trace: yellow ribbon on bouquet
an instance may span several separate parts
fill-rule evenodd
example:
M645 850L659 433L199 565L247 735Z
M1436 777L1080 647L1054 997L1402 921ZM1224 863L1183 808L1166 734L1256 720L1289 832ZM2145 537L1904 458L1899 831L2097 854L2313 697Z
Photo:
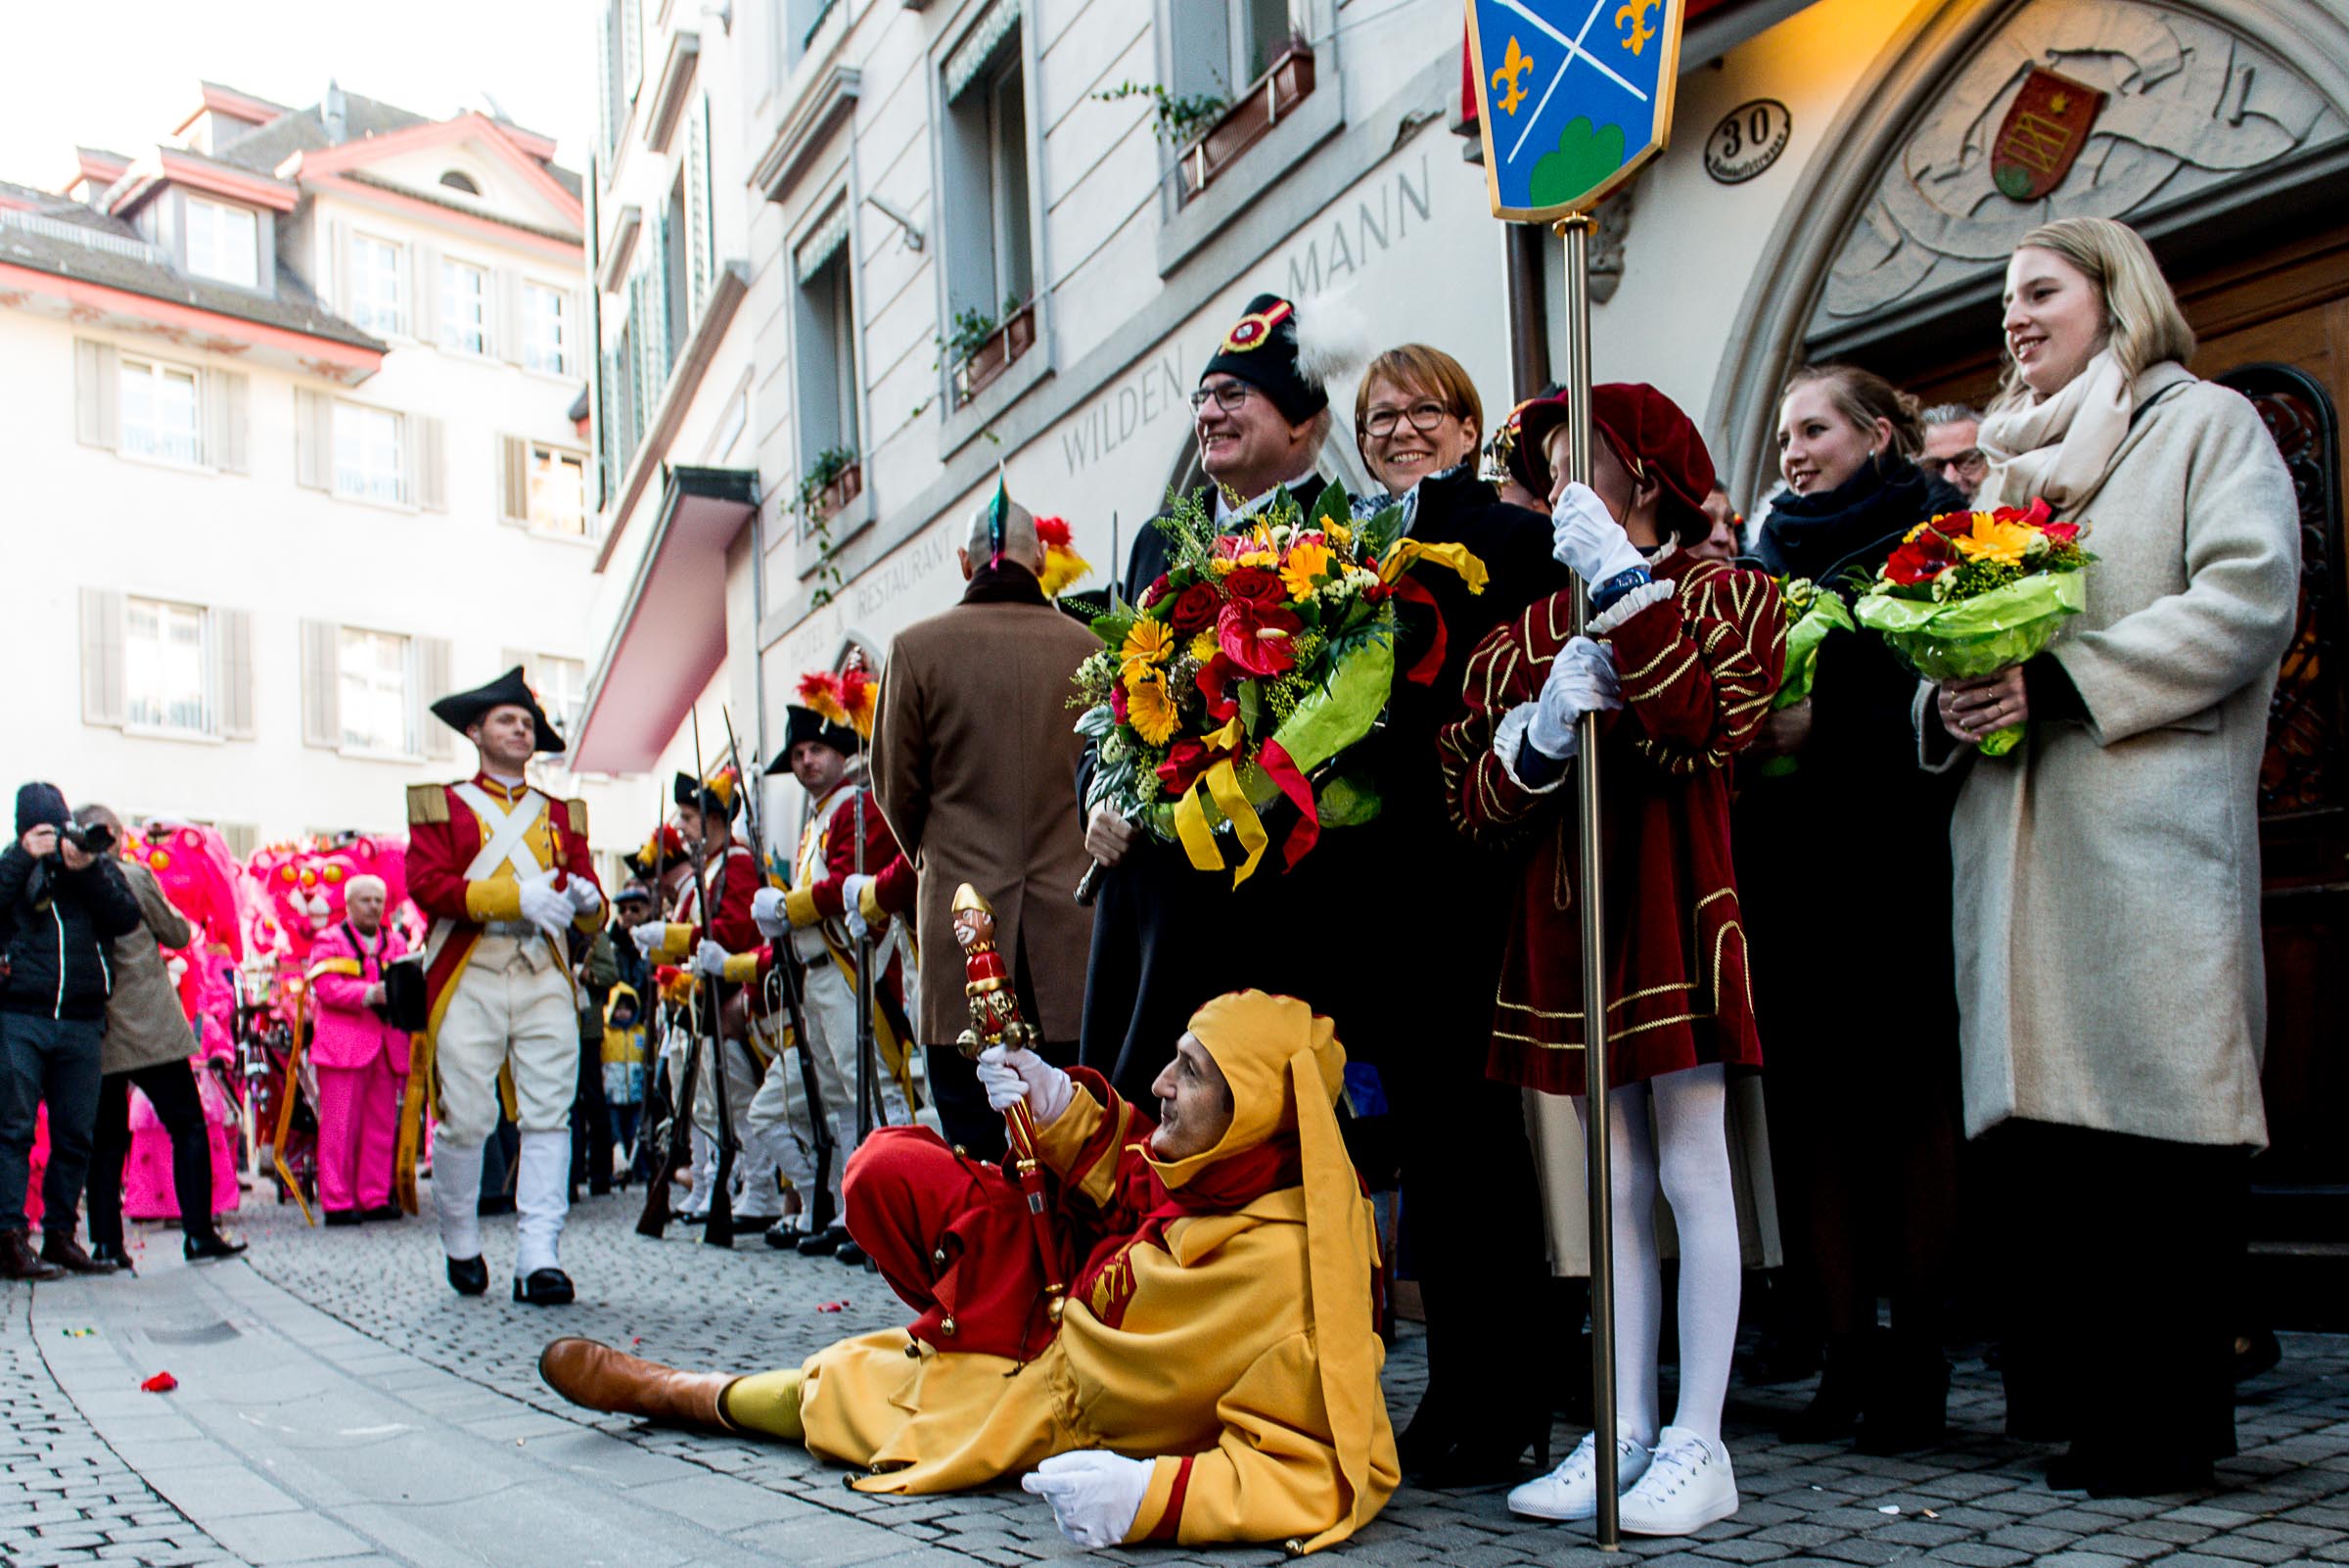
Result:
M1245 881L1255 870L1270 841L1257 813L1239 786L1234 761L1245 735L1240 720L1235 716L1219 730L1202 738L1202 744L1211 749L1224 748L1225 753L1198 776L1175 804L1174 816L1176 833L1193 867L1207 872L1221 869L1224 863L1207 820L1201 801L1202 790L1231 823L1246 858L1234 871L1233 887Z
M1482 560L1459 542L1428 543L1406 536L1390 545L1380 561L1379 576L1382 581L1391 586L1416 562L1427 561L1453 571L1462 577L1472 594L1482 594L1489 580L1489 574Z

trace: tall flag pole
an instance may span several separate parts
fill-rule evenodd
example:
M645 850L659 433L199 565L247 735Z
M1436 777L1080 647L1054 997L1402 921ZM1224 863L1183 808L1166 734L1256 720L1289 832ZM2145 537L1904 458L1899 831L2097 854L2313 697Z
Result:
M1492 209L1499 220L1551 223L1564 247L1570 480L1589 483L1591 368L1588 247L1594 209L1667 145L1676 82L1684 0L1463 0ZM1611 1144L1598 717L1593 712L1581 716L1577 761L1581 885L1579 895L1588 1120L1587 1158L1597 1545L1620 1550ZM1583 635L1590 613L1588 583L1572 603L1572 629Z

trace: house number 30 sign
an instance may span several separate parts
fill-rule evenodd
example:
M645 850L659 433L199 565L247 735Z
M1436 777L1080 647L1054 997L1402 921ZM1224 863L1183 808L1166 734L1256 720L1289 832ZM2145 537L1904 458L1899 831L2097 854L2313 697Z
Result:
M1782 154L1790 137L1791 115L1781 102L1762 98L1738 106L1722 118L1712 130L1704 147L1704 164L1709 175L1719 183L1733 185L1749 181L1771 168Z

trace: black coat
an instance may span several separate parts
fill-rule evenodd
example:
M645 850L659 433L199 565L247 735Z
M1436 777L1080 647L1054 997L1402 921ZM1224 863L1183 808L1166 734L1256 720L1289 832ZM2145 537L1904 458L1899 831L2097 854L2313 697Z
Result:
M1079 1059L1108 1075L1120 1092L1149 1104L1149 1086L1197 1006L1224 992L1253 987L1300 996L1335 1021L1352 1059L1375 1062L1440 1020L1445 1035L1469 1032L1481 1065L1494 989L1485 969L1497 973L1505 900L1484 898L1496 867L1448 825L1434 742L1436 730L1457 714L1460 674L1477 640L1565 580L1549 557L1546 520L1498 502L1491 487L1463 474L1425 481L1412 535L1428 542L1460 541L1483 559L1493 578L1484 595L1471 595L1458 577L1430 565L1414 569L1449 626L1443 669L1424 689L1402 679L1429 643L1433 620L1424 606L1402 604L1396 689L1385 729L1356 748L1349 768L1368 773L1383 793L1381 816L1359 827L1325 830L1313 852L1286 873L1275 862L1288 823L1285 805L1265 813L1275 847L1241 886L1192 868L1180 848L1143 836L1121 864L1100 877ZM1387 917L1406 927L1411 976L1440 975L1458 958L1476 969L1437 986L1381 976L1376 955ZM1165 571L1165 536L1152 527L1136 538L1127 578L1135 595ZM1309 509L1320 488L1316 482L1294 491ZM1491 916L1462 915L1460 899Z
M61 852L37 860L17 842L0 854L0 945L4 945L9 974L0 988L0 1010L82 1021L102 1020L114 981L108 953L112 941L140 927L142 918L137 900L112 856L101 856L80 871L66 871Z

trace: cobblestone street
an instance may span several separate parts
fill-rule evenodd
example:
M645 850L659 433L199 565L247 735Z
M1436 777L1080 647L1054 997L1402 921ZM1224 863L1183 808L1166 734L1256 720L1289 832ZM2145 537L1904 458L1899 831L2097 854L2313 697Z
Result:
M680 1226L660 1246L635 1237L633 1198L593 1200L575 1214L565 1252L582 1297L570 1311L538 1312L447 1291L428 1224L305 1231L295 1209L248 1208L249 1262L184 1268L173 1231L149 1230L139 1278L9 1288L0 1297L0 1560L17 1568L74 1562L518 1564L992 1563L1086 1556L1058 1537L1044 1504L1014 1490L911 1501L864 1498L798 1450L661 1432L571 1409L536 1380L537 1346L558 1330L595 1335L681 1364L751 1369L795 1361L828 1339L897 1321L898 1310L877 1275L772 1253L752 1238L730 1257L700 1246ZM1739 1515L1685 1541L1628 1541L1625 1554L1662 1564L1925 1562L1995 1568L2035 1560L2071 1568L2349 1561L2349 1341L2286 1335L2284 1363L2246 1389L2237 1457L2221 1465L2222 1493L2099 1501L2047 1491L2039 1472L2050 1451L2002 1439L1996 1379L1976 1360L1959 1365L1950 1448L1915 1459L1868 1459L1835 1448L1779 1444L1765 1434L1806 1388L1731 1391L1729 1439L1745 1500ZM1605 1560L1579 1531L1512 1520L1498 1491L1436 1495L1407 1489L1339 1556L1367 1563L1582 1564ZM1390 1405L1407 1413L1423 1367L1413 1330L1389 1361ZM512 1221L487 1225L492 1274L502 1291ZM1196 1560L1192 1551L1146 1547L1116 1558L1159 1565ZM179 1381L171 1393L143 1393L141 1380L168 1369ZM1219 1561L1272 1561L1272 1551L1241 1550Z

